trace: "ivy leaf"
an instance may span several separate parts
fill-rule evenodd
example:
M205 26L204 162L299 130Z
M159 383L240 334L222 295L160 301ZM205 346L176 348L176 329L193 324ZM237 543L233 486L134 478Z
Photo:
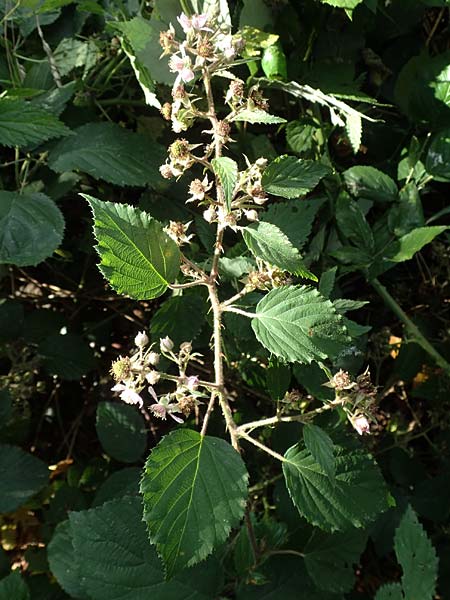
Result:
M398 193L397 187L393 179L384 173L373 167L369 166L354 166L344 172L343 177L346 186L350 194L357 198L363 198L377 202L396 202Z
M238 524L243 515L247 496L248 475L241 457L227 442L218 438L202 436L194 431L185 429L172 432L159 443L149 456L141 483L141 490L144 500L144 519L148 526L151 542L155 544L164 562L169 577L188 566L192 566L202 560L228 538L231 528Z
M0 581L0 600L31 600L29 589L24 580L19 570L14 570L6 577Z
M376 592L375 600L404 600L404 598L401 585L398 583L390 583L392 584L387 584L378 589L377 594Z
M130 463L136 462L142 455L146 448L146 432L143 419L134 407L126 404L109 402L100 402L97 407L96 422L96 428L98 437L105 452L110 456L121 462Z
M305 445L315 460L323 469L331 481L333 481L335 476L335 469L334 446L332 439L330 437L324 430L317 426L312 424L305 424L303 428L303 437Z
M59 173L77 170L87 173L96 179L101 179L111 183L123 186L144 186L148 184L154 185L161 180L159 167L164 160L165 152L163 148L143 135L132 132L112 123L89 123L76 129L74 135L57 143L49 154L49 167Z
M349 592L353 588L355 577L353 565L358 563L361 554L365 548L367 537L367 533L354 529L346 531L329 534L315 529L304 550L306 569L318 588L331 592L340 593Z
M447 226L432 226L428 227L419 227L401 237L394 243L387 247L386 252L383 258L394 262L401 262L409 260L413 257L415 253L422 249L422 248L447 229Z
M0 145L9 146L16 146L20 147L33 144L38 144L53 138L69 135L71 132L59 119L49 112L30 103L20 99L14 99L0 98Z
M380 513L388 508L387 497L387 489L381 474L372 457L360 448L350 448L335 446L336 475L332 482L324 470L314 458L309 450L302 450L298 444L287 450L283 464L283 470L288 490L292 500L301 515L311 523L327 531L345 530L351 527L363 528Z
M260 109L242 109L230 120L237 122L247 122L253 124L278 124L285 123L286 119L276 116L270 114Z
M144 523L142 521L142 503L139 497L126 497L108 502L99 507L85 511L70 513L71 534L76 564L72 564L72 568L78 568L81 574L82 584L91 600L146 600L153 598L160 600L209 600L217 595L221 577L220 571L216 561L211 560L201 565L201 569L191 569L187 570L169 582L165 582L162 565L157 555L155 548L150 545Z
M247 246L251 251L255 257L260 258L271 265L312 280L317 281L317 278L307 270L303 263L300 253L291 243L288 238L277 226L270 223L262 222L258 222L242 229L243 238Z
M233 196L234 189L236 185L238 174L238 167L235 161L228 157L213 158L211 162L214 172L218 177L222 187L224 195L226 206L229 212L231 209L231 203Z
M88 195L82 195L89 203L93 211L95 223L94 232L99 243L97 249L101 259L99 268L112 287L118 292L140 300L156 298L165 292L170 282L174 281L179 271L180 253L174 241L165 234L160 223L144 212L130 206L101 201Z
M262 187L268 192L276 196L280 196L286 198L296 198L306 194L317 186L321 179L330 173L330 168L319 162L305 159L301 159L291 156L280 156L270 163L263 173L262 180Z
M10 512L18 508L24 504L33 496L47 485L48 481L48 471L47 466L44 462L32 455L25 452L19 447L4 444L0 446L0 479L1 485L0 492L0 512L5 513Z
M59 209L51 199L41 193L21 194L16 192L0 191L0 263L13 264L19 266L35 266L50 256L61 243L64 230L64 219Z
M438 561L435 550L412 508L408 506L405 513L395 534L394 545L397 558L403 570L402 585L405 597L409 600L430 600L434 597L437 575Z
M252 327L259 341L271 352L282 359L292 362L309 363L314 360L322 360L342 349L342 344L347 340L341 318L336 312L331 302L322 297L317 290L308 286L290 286L272 290L257 304L255 316L252 321Z

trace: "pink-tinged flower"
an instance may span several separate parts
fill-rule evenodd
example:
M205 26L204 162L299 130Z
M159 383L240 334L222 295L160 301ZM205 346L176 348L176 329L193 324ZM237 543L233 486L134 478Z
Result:
M178 86L180 82L180 80L186 83L191 81L196 77L192 69L192 65L191 61L189 57L185 55L180 57L173 53L169 61L169 68L171 72L178 73L175 84L174 83L174 88Z
M180 16L176 17L181 26L184 32L184 33L188 33L192 28L192 23L190 18L189 18L183 11Z
M189 376L187 379L186 383L186 387L190 392L196 391L198 387L199 379L197 376Z
M234 57L236 53L236 51L233 45L233 40L232 35L228 34L229 35L223 35L216 44L216 48L224 54L225 58L230 59Z
M141 409L143 405L143 401L140 395L134 390L130 387L125 384L120 383L113 386L111 390L116 392L120 392L120 397L125 403L139 406Z
M166 420L168 414L174 420L178 423L184 423L183 419L172 413L181 411L177 404L171 404L169 396L162 396L159 401L152 387L148 389L152 397L155 401L155 403L149 407L151 412L157 417Z
M359 435L370 432L370 425L366 417L362 415L358 415L360 416L355 416L351 421L352 425Z
M212 31L212 30L206 27L208 16L207 14L203 13L204 14L193 15L191 20L192 26L194 29L200 31L200 30L207 31Z

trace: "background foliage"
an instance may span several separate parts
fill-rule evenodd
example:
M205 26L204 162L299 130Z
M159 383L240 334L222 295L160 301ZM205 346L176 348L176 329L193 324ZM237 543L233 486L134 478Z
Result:
M149 413L111 400L110 362L129 351L137 330L148 330L153 341L168 334L176 344L192 339L195 350L207 355L212 326L204 296L196 290L164 295L178 268L161 259L163 242L159 222L194 221L193 259L205 260L215 242L199 211L184 204L188 181L164 181L158 172L174 135L157 110L169 97L174 77L160 59L159 35L183 9L202 10L199 2L116 0L7 0L0 8L2 35L0 47L0 288L0 508L1 512L0 599L208 599L219 598L424 600L450 597L449 562L450 495L448 362L450 358L448 291L450 272L447 184L450 179L450 92L449 2L440 0L372 0L242 0L229 3L231 22L244 32L246 59L238 74L251 85L258 81L272 108L236 123L232 156L269 159L262 183L273 199L260 222L247 228L242 244L229 235L220 267L222 287L231 292L259 258L310 280L322 295L298 286L245 297L241 308L259 311L251 325L236 314L226 315L224 338L235 419L240 423L271 415L289 391L302 410L333 397L317 363L286 365L276 359L292 359L286 338L276 340L270 328L284 306L301 301L311 313L288 320L294 345L304 341L303 363L326 358L329 347L308 346L309 319L326 306L352 337L349 351L338 354L331 367L358 375L368 365L377 390L377 423L360 444L344 434L334 418L323 415L315 425L284 424L261 434L261 440L287 459L283 465L289 493L277 467L245 445L245 460L249 474L251 518L262 556L256 562L246 528L241 526L246 473L225 442L226 432L218 415L213 416L207 441L195 438L196 419L171 434L172 423L152 420ZM199 513L186 518L204 523L203 545L194 549L187 535L175 555L168 543L160 553L172 578L166 581L162 563L142 521L141 472L156 462L142 488L146 522L157 549L159 532L153 525L158 506L151 478L168 476L164 451L170 441L190 448L179 459L202 462L209 474L229 463L241 476L227 485L229 510L223 509L224 529L217 532L210 517L219 500L207 495L208 482L200 482L190 491L204 502ZM140 268L153 270L126 299L110 290L98 270L91 208L104 238L98 249L107 278L115 269L108 236L119 223L123 239L133 239ZM133 221L123 228L127 203L142 210L139 224L151 231L152 246L134 236ZM214 165L224 186L233 175L233 161ZM318 465L339 482L336 488L310 465ZM174 515L163 504L164 526L170 531ZM123 292L125 282L113 275L112 288ZM209 376L212 367L207 360L200 375ZM200 127L191 136L201 140Z

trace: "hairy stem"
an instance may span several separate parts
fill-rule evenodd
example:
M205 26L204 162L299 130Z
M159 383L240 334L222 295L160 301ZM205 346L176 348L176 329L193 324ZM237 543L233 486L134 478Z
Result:
M286 459L280 454L266 446L243 431L237 432L238 436L246 440L273 457L282 462L284 462Z

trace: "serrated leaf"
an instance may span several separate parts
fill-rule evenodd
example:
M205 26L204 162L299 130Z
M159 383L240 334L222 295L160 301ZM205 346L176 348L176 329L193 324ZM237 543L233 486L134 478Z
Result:
M300 200L297 202L279 202L271 204L261 215L261 221L271 223L279 228L289 239L292 244L299 250L304 246L311 232L313 221L318 211L325 201L325 198L316 198L309 200Z
M133 406L124 403L100 402L97 407L96 422L96 428L97 434L104 451L110 456L121 462L132 463L140 459L146 448L146 431L143 419Z
M111 474L98 488L93 501L91 507L99 506L109 501L127 496L135 496L139 495L139 485L141 473L141 469L137 467L126 467Z
M362 133L362 117L358 114L351 114L346 116L346 130L352 149L355 154L358 152L361 145Z
M122 40L122 47L125 53L128 57L136 78L144 94L145 101L148 105L161 109L161 104L156 95L155 90L155 85L147 69L138 59L135 55L131 47L126 40Z
M64 230L64 219L59 209L51 199L41 193L25 194L20 194L16 192L0 191L0 263L13 264L19 266L34 266L48 258L61 243Z
M375 168L370 166L354 166L347 170L342 174L346 186L350 194L357 198L363 198L377 202L396 202L398 194L397 186L392 178Z
M231 209L231 203L233 196L234 189L236 185L238 174L238 166L235 161L228 157L213 158L211 162L215 174L218 177L221 184L227 209L229 212Z
M82 41L74 38L64 37L60 42L53 53L54 61L60 75L63 76L68 75L74 68L83 68L82 78L85 78L88 73L94 66L101 55L99 48L93 39Z
M266 371L266 385L271 398L277 401L282 399L286 393L288 391L291 379L291 369L288 365L280 364L273 364L268 367Z
M239 122L247 122L253 124L278 124L285 123L286 119L276 116L270 114L260 109L241 109L232 119L232 121Z
M403 570L402 586L406 600L432 600L435 592L438 564L438 560L433 546L412 508L408 506L405 513L395 534L394 545L397 558Z
M240 456L227 442L218 438L202 436L193 430L176 430L159 442L148 458L141 484L141 490L144 500L144 519L148 526L151 542L155 544L164 562L169 577L187 566L191 566L202 560L227 539L231 529L238 524L243 515L247 497L248 474Z
M392 584L387 584L379 588L375 596L375 600L404 600L404 597L402 591L401 585L398 583L390 583Z
M336 477L331 482L326 473L308 450L302 450L298 444L287 450L283 464L283 471L290 496L300 514L313 524L327 531L346 530L352 527L363 528L380 513L388 508L386 486L379 470L372 457L363 450L335 445Z
M262 185L264 190L274 195L286 198L296 198L306 194L317 186L321 179L330 173L330 168L316 161L301 159L291 156L280 156L270 163L263 173L262 180Z
M387 248L383 258L395 262L401 262L409 260L413 257L415 253L422 249L422 248L447 229L447 226L431 226L429 227L419 227L408 233L397 240Z
M374 251L375 246L372 231L359 204L344 192L339 195L336 204L336 219L341 233L350 241L370 254Z
M174 241L165 234L160 223L144 212L130 206L101 201L90 196L83 195L93 210L95 223L94 232L99 243L97 249L101 259L99 267L105 277L116 291L140 300L156 298L165 292L169 284L174 281L179 271L180 253Z
M277 356L291 362L309 363L314 360L322 360L337 352L346 340L345 332L341 322L341 317L337 315L331 302L322 297L316 289L306 286L288 286L270 291L258 304L255 315L252 321L252 327L259 341L271 352Z
M360 4L364 0L319 0L323 3L328 4L334 7L342 8L343 9L352 11L356 6Z
M18 508L24 504L33 496L47 485L48 481L48 471L47 466L44 462L32 455L25 452L19 447L3 444L0 447L0 513L10 512Z
M142 518L142 503L139 497L124 497L87 511L69 513L75 557L82 575L82 583L91 600L148 600L152 598L159 600L209 600L217 595L221 576L217 563L212 560L202 564L200 569L188 569L179 576L168 582L164 581L163 567L154 547L149 544L147 533Z
M28 588L21 574L19 568L13 571L6 577L0 580L0 600L31 600L30 593Z
M55 529L53 536L48 545L47 550L49 565L52 573L62 588L73 598L84 600L88 598L81 581L81 573L78 567L72 541L72 534L70 522L67 520L58 524Z
M440 181L450 181L450 128L446 128L433 135L427 152L425 164L426 170L427 172Z
M317 278L307 270L303 263L300 253L290 242L287 236L275 225L260 221L242 229L243 238L247 246L255 257L259 258L270 264L290 273L296 274L312 280L317 281Z
M335 468L334 445L332 440L330 437L324 430L317 426L312 424L305 424L303 428L303 437L305 445L315 460L323 469L331 481L333 481L335 476Z
M67 103L72 97L75 91L76 81L72 81L64 85L38 95L31 100L31 104L35 107L49 112L58 116L63 112Z
M347 531L330 534L315 530L305 546L304 552L306 569L318 588L329 592L340 593L348 592L354 587L355 575L353 565L357 564L366 544L367 534L359 530L351 529Z
M176 346L184 342L192 342L199 334L205 322L205 303L201 297L192 295L184 295L170 298L164 302L154 314L152 318L150 328L152 340L157 341L161 338L169 336Z
M164 160L165 152L161 146L143 135L135 133L125 129L114 123L89 123L76 129L73 135L57 143L49 154L49 167L59 173L77 170L87 173L96 179L101 179L111 183L123 186L137 186L154 185L161 180L159 167Z
M9 146L16 146L20 147L33 144L38 144L53 138L70 135L70 131L57 117L43 109L35 106L31 103L18 99L14 99L0 98L0 145Z

